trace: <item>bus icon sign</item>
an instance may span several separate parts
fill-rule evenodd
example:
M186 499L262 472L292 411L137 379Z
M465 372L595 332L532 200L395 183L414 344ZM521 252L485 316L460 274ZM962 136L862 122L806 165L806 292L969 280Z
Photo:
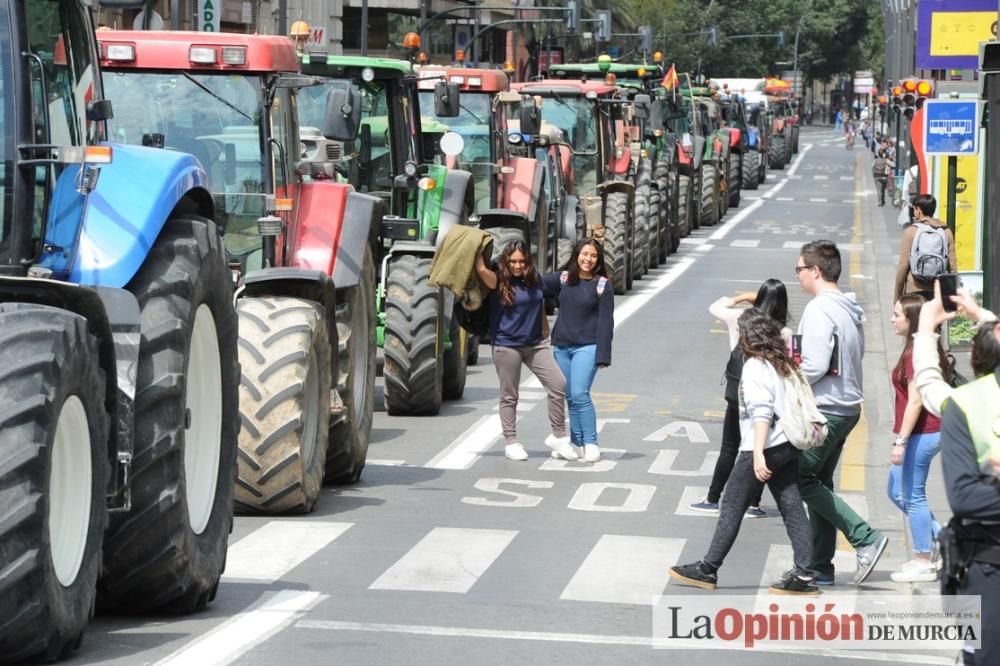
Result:
M979 121L979 104L977 100L935 100L927 99L924 105L924 135L926 143L925 150L928 155L972 155L978 153Z

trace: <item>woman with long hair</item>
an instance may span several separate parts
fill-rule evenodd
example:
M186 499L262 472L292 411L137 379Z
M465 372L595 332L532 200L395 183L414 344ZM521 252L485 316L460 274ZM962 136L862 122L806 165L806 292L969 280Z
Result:
M723 297L714 302L709 308L710 313L725 323L729 332L730 354L725 373L726 386L725 395L727 406L724 417L722 438L719 457L716 463L707 496L699 502L689 505L692 510L716 514L719 509L719 501L732 469L740 447L740 425L738 403L738 388L744 360L742 350L739 345L739 332L737 321L744 308L737 307L742 303L748 303L763 311L780 324L782 336L786 341L791 340L791 331L788 327L788 299L786 287L780 280L772 278L762 283L757 292L745 292L732 297ZM752 499L746 514L746 518L759 518L767 515L759 506L764 487L762 483Z
M776 594L817 595L818 591L810 565L812 554L811 530L798 487L799 450L789 442L781 427L781 413L784 408L785 380L799 373L788 353L778 322L755 306L739 316L740 345L746 358L739 387L740 421L742 436L740 447L721 505L720 515L708 552L701 561L670 567L670 576L681 583L712 590L717 587L717 573L738 535L744 515L760 483L766 483L777 502L793 551L794 567L770 587L770 592ZM799 375L798 381L806 381Z
M489 268L481 255L477 257L476 268L478 277L491 292L488 298L492 352L493 359L500 383L499 412L505 444L505 456L510 460L525 461L529 456L515 433L521 368L524 364L536 375L548 395L548 411L551 433L544 441L547 446L567 458L575 459L575 452L566 433L564 404L566 380L554 360L552 350L546 340L548 336L541 281L525 243L518 240L510 243L499 254L496 272Z
M891 380L895 395L895 421L893 431L896 436L890 454L891 465L888 477L887 489L889 497L907 516L915 557L890 575L894 582L929 582L937 579L936 564L933 560L934 542L941 527L929 509L926 493L926 483L932 461L940 449L940 420L924 408L914 377L913 349L914 335L918 330L920 310L926 300L921 295L909 294L901 297L895 304L891 321L896 335L903 337L905 341L903 349L891 373ZM945 381L950 380L951 370L939 341L937 342L938 363Z
M552 334L556 360L566 379L570 422L570 437L576 451L573 457L578 457L579 452L588 463L600 460L595 411L590 391L598 369L610 366L614 322L613 318L614 302L613 287L609 284L604 262L603 248L596 239L586 238L577 243L564 270L543 277L543 286L547 295L555 295L558 305L558 316Z

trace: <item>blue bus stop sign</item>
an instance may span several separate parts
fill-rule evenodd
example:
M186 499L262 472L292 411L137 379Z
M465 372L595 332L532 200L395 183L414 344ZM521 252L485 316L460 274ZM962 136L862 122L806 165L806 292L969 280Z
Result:
M924 123L925 153L933 155L973 155L978 153L979 121L979 104L977 100L937 100L927 99L924 104Z

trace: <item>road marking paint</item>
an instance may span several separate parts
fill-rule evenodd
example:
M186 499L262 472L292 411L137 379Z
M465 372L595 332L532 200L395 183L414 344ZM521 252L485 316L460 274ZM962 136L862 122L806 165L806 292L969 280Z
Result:
M760 242L759 240L735 240L730 243L730 247L751 248L755 248L759 246Z
M501 437L502 431L498 414L492 414L481 417L461 435L447 447L426 463L423 467L438 469L469 469L483 453L487 450Z
M271 583L283 578L286 574L346 532L355 523L291 520L274 520L267 523L228 547L224 581L255 581Z
M814 175L813 178L815 180L828 180L829 178L828 176L824 175Z
M793 249L797 250L801 249L801 248L804 243L797 241L786 241L783 245L783 249Z
M715 410L703 410L703 416L709 418L723 418L725 415L725 411Z
M703 244L695 247L694 250L697 252L706 252L714 248L716 246L709 244Z
M665 289L684 273L696 260L692 257L683 257L674 264L667 273L657 279L654 283L654 288L648 292L631 297L620 307L616 307L614 317L615 321L614 328L616 329L656 295Z
M529 401L519 401L516 407L516 413L519 415L527 412L532 410L534 406L538 404L537 402ZM499 405L495 405L492 407L492 411L499 412Z
M367 458L365 465L386 466L405 466L405 460L385 459L379 459Z
M602 535L561 594L560 599L566 600L644 605L652 605L656 596L662 594L669 579L668 567L678 562L686 539L615 535Z
M846 204L855 204L857 200L853 199L843 199L842 202Z
M776 199L777 201L786 202L791 202L795 200L794 198L790 197L777 197Z
M600 413L620 413L625 412L628 407L636 398L637 394L612 393L592 392L591 397L596 409Z
M694 470L678 470L673 467L680 452L679 450L665 449L659 451L656 458L647 471L647 473L653 474L675 476L707 476L713 474L716 462L720 455L719 451L710 451L706 452L701 466Z
M728 330L726 329L710 329L709 332L715 334L723 334L728 335Z
M824 203L828 202L828 199L824 198L809 198L809 201L815 203Z
M593 464L581 460L571 461L549 457L539 468L540 471L564 471L588 473L603 472L613 469L626 451L621 449L608 448L601 446L601 459Z
M771 544L769 548L763 571L760 580L760 590L755 606L755 610L761 610L766 609L769 597L767 588L781 578L783 573L790 570L794 567L794 558L792 546L788 544ZM844 574L856 571L856 558L853 552L838 550L835 554L833 563L836 571ZM839 605L842 597L846 598L857 596L857 586L847 589L838 588L835 592L838 597L838 613L841 609Z
M695 421L674 421L659 429L643 438L643 441L662 442L669 438L680 437L687 439L690 443L709 443L709 439L704 429L701 424Z
M680 240L680 245L700 245L705 243L709 240L706 238L697 238L689 236Z
M402 590L459 593L466 593L509 545L518 532L510 530L500 530L436 527L377 579L369 588L379 590Z
M682 516L688 516L707 517L715 519L718 517L718 513L701 512L690 509L690 505L701 501L707 497L709 487L705 486L685 486L674 514Z
M647 635L640 636L529 631L467 627L317 620L302 620L295 624L295 628L308 630L354 632L385 633L453 638L530 641L632 647L638 647L648 650L653 646L652 638ZM773 652L781 654L800 654L814 657L842 658L850 662L869 661L895 661L910 664L924 664L949 665L954 663L954 658L936 657L923 654L906 654L895 652L865 652L858 650L835 650L819 648L800 649L784 647L769 648L764 644L758 644L754 646L754 652Z
M232 663L254 647L262 643L303 616L327 596L317 592L284 590L272 594L268 593L261 602L247 611L238 614L199 638L158 662L155 666L185 666L196 664L200 666L221 665Z
M856 177L852 176L840 176L840 180L843 181L854 181Z
M545 400L548 394L544 390L540 391L536 390L525 390L521 389L519 392L519 400L533 400L538 401Z

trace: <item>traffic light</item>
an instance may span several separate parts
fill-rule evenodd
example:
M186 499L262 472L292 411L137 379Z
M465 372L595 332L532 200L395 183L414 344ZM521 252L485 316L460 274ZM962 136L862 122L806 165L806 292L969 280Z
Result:
M580 12L577 0L568 0L566 7L566 28L568 32L575 33L579 32L580 24Z
M597 28L595 37L598 42L606 42L610 41L612 34L612 16L610 10L596 10Z
M927 97L932 96L934 87L932 81L928 80L912 78L909 78L902 81L900 86L894 89L894 96L897 90L901 91L902 114L908 119L912 119L916 111L922 108Z
M652 27L647 25L648 26L640 26L638 30L639 32L640 38L639 51L645 55L650 53L652 49Z
M892 88L891 110L895 113L900 113L902 109L902 99L903 91L902 87L897 85Z
M916 93L917 95L915 103L915 107L919 109L923 108L925 100L933 94L933 82L926 80L921 80L917 82L916 89Z
M902 83L902 87L904 92L903 97L903 104L909 107L914 105L916 98L917 81L914 79L905 79Z

